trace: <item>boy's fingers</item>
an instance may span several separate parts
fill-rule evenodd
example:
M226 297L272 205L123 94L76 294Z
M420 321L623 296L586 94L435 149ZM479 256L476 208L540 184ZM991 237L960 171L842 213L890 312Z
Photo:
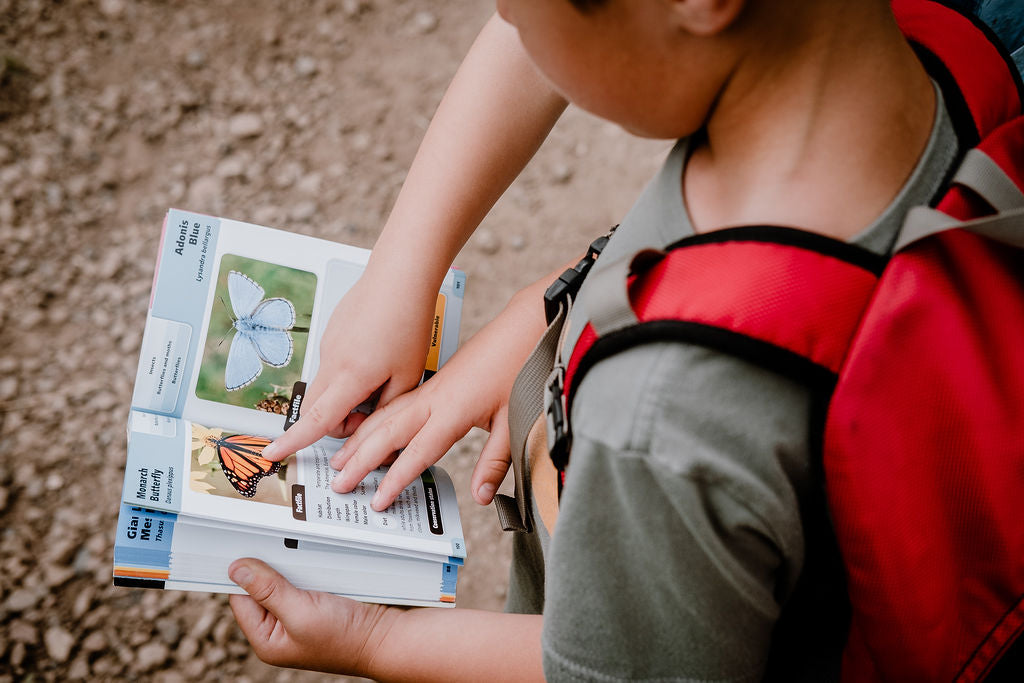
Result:
M368 415L364 415L341 448L330 460L330 465L337 470L341 470L348 461L352 454L358 451L364 441L385 420L390 419L392 415L399 411L404 401L401 398L374 411ZM352 419L352 414L346 419Z
M277 461L321 439L329 432L361 401L356 384L347 382L333 382L313 404L304 403L300 419L276 440L263 450L263 457L273 461Z
M507 420L507 408L503 408L496 416L492 424L492 430L481 452L471 478L471 488L475 501L481 505L487 505L491 503L498 488L504 479L511 463L509 432Z
M230 578L247 592L257 606L273 615L286 625L293 615L300 617L305 610L305 594L287 581L283 576L261 561L249 558L237 560L230 565L228 571ZM245 618L254 621L259 614L252 606L247 606L244 601L235 601L243 612Z
M465 434L452 424L438 426L439 420L429 420L426 424L411 440L385 476L371 502L371 506L375 511L380 511L388 507L407 485L413 482L420 474L442 457L455 442Z
M350 445L346 443L343 456L346 460L343 470L336 475L332 483L332 489L337 492L346 492L351 490L372 470L379 466L381 462L391 454L405 447L426 421L429 414L423 409L411 409L399 411L379 421L377 425L361 443Z

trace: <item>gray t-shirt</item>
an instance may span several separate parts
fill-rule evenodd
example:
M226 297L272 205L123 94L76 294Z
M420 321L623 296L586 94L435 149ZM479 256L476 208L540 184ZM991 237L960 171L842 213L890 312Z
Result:
M544 614L542 645L547 680L646 680L752 681L764 678L822 680L837 678L843 635L842 600L827 591L837 568L827 566L829 537L806 527L808 522L825 518L811 464L810 432L812 397L805 386L773 372L707 348L680 343L653 343L630 349L596 364L576 390L571 418L574 441L556 528L551 539L540 522L531 534L516 534L508 610ZM693 233L680 190L687 146L680 142L620 226L595 268L647 246L660 247ZM956 155L956 137L940 96L933 134L912 177L881 217L850 241L879 253L889 252L907 208L932 200ZM571 346L585 322L571 317L566 339ZM587 285L578 296L577 310L586 310Z

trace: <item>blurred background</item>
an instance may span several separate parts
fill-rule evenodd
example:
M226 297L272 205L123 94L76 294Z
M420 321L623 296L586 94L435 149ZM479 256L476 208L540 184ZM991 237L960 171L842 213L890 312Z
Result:
M112 541L125 460L125 428L162 220L170 206L262 224L371 248L437 103L470 43L494 8L488 0L0 0L0 681L135 679L172 682L222 677L253 681L308 681L327 677L277 669L259 663L236 627L224 597L111 587ZM610 125L570 109L540 153L479 229L455 262L468 273L463 341L500 310L513 292L573 256L618 219L663 158L667 143L635 141ZM476 506L468 492L469 475L486 434L473 431L441 461L456 480L470 557L459 583L459 606L499 610L504 602L510 546L492 510Z

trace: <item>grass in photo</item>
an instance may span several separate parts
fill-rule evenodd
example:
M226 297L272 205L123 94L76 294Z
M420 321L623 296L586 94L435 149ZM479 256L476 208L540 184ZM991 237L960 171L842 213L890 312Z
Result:
M294 383L301 379L302 362L306 351L317 278L309 272L234 255L228 254L222 257L196 390L196 397L217 402L249 408L264 409L268 396L287 395Z
M242 498L259 502L289 507L290 503L289 490L294 481L287 463L270 462L261 456L262 450L272 440L251 435L227 433L222 429L209 429L193 423L192 429L190 487L193 491L238 499Z

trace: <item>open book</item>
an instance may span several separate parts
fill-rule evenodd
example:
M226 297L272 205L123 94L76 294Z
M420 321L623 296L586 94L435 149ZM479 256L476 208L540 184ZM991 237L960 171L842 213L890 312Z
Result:
M242 592L226 575L232 560L248 556L265 560L301 588L326 591L374 602L416 605L454 605L457 572L467 555L452 481L440 467L430 468L385 511L375 513L368 504L387 469L377 469L348 495L332 492L329 459L344 442L326 438L276 464L261 457L262 448L297 420L305 387L317 371L321 335L336 304L359 278L369 257L367 250L235 221L171 209L165 221L128 425L128 452L114 557L115 585L221 592ZM439 291L424 377L432 375L456 349L465 276L452 268Z

